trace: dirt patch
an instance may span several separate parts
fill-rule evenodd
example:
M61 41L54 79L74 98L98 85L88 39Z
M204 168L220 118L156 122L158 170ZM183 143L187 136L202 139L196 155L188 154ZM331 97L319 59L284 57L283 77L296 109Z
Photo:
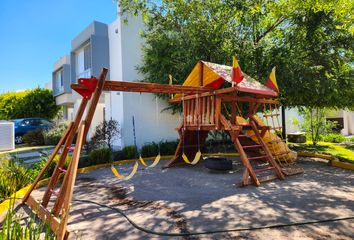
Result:
M173 209L165 206L159 203L157 203L153 201L140 201L133 199L127 199L127 194L126 196L127 191L125 188L117 187L110 187L109 189L111 190L114 195L114 198L110 201L116 206L121 206L125 205L130 209L134 208L134 209L138 208L145 209L152 209L161 211L167 216L172 219L175 225L175 229L179 231L177 232L184 233L189 233L186 220L182 215L178 213ZM185 236L187 237L182 237L182 239L189 240L196 240L200 238Z

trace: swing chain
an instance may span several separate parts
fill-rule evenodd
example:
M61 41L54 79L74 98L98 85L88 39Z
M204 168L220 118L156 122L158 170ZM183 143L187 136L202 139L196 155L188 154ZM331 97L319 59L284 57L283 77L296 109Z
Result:
M184 93L182 93L182 118L183 122L182 127L182 150L184 154L185 146L185 133L184 118L186 117L185 114L185 106L184 97Z
M197 104L197 110L196 108L198 118L197 119L197 139L198 149L200 152L200 121L199 123L200 119L199 104L200 104L199 99L199 95L198 92L196 96Z

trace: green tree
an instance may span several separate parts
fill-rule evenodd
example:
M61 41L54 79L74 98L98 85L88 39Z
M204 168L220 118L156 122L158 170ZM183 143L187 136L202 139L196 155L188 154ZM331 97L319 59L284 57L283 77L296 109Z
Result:
M353 59L354 39L353 35L354 29L354 0L341 0L337 1L325 0L308 0L304 1L296 0L265 1L255 0L246 1L240 0L193 0L189 1L179 0L173 1L163 0L158 2L143 0L120 0L121 11L129 13L142 14L146 27L142 35L145 40L143 63L138 69L145 75L145 81L163 83L168 83L168 74L173 74L176 83L182 83L195 64L200 59L217 63L231 65L232 55L237 54L239 56L241 68L247 73L264 82L273 66L277 66L277 77L281 92L282 102L288 106L332 107L337 108L347 107L354 108L354 80Z
M58 114L60 107L56 105L55 100L53 96L51 91L47 89L43 89L38 87L32 90L28 90L21 92L10 92L0 95L0 119L10 119L32 117L41 117L45 118L52 119Z
M6 120L10 119L15 118L18 116L18 111L19 111L18 107L19 105L18 104L23 101L24 96L28 93L28 91L24 91L22 92L10 92L2 94L0 94L0 119L4 119Z
M309 108L304 108L300 109L300 113L304 118L304 122L302 123L302 127L309 135L313 145L317 145L318 141L320 141L321 135L323 134L332 133L333 123L326 120L326 116L328 115L329 111L328 109L316 107L307 107Z

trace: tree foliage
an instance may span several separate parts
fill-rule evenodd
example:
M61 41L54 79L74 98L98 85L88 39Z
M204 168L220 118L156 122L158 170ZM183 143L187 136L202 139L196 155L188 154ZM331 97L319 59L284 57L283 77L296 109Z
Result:
M328 116L329 111L328 109L316 107L310 107L308 108L302 108L301 107L300 112L304 119L302 126L303 130L308 133L313 144L314 145L315 145L319 142L321 135L325 134L332 133L332 129L334 126L333 122L327 121L326 118L327 114Z
M283 102L288 106L331 107L338 108L346 107L354 108L354 78L353 54L354 46L354 0L331 0L293 0L267 1L253 0L248 1L238 0L174 0L151 1L143 0L120 0L121 12L142 14L146 27L142 35L145 40L143 62L139 69L145 76L145 81L163 83L168 83L168 74L173 74L175 83L182 83L198 60L202 60L231 65L232 55L237 54L240 60L241 67L245 72L264 83L273 66L277 66L277 78L280 88Z
M90 150L94 149L98 149L103 147L107 147L112 150L113 150L113 142L116 140L120 137L120 127L118 121L111 119L107 121L105 120L97 126L96 127L95 132L89 142L88 147Z
M52 95L52 91L47 89L43 89L38 87L32 90L28 90L20 92L11 92L0 94L0 119L4 119L6 120L19 118L36 117L41 117L45 118L52 119L58 114L60 107L56 105L54 97Z

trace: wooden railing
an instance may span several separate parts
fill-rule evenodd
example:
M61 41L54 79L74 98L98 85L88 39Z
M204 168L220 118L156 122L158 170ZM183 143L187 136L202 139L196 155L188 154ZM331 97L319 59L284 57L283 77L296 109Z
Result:
M186 127L190 126L191 127L217 127L219 122L219 118L221 109L221 100L214 95L210 96L202 96L204 97L196 96L195 98L189 99L184 101L184 126Z

